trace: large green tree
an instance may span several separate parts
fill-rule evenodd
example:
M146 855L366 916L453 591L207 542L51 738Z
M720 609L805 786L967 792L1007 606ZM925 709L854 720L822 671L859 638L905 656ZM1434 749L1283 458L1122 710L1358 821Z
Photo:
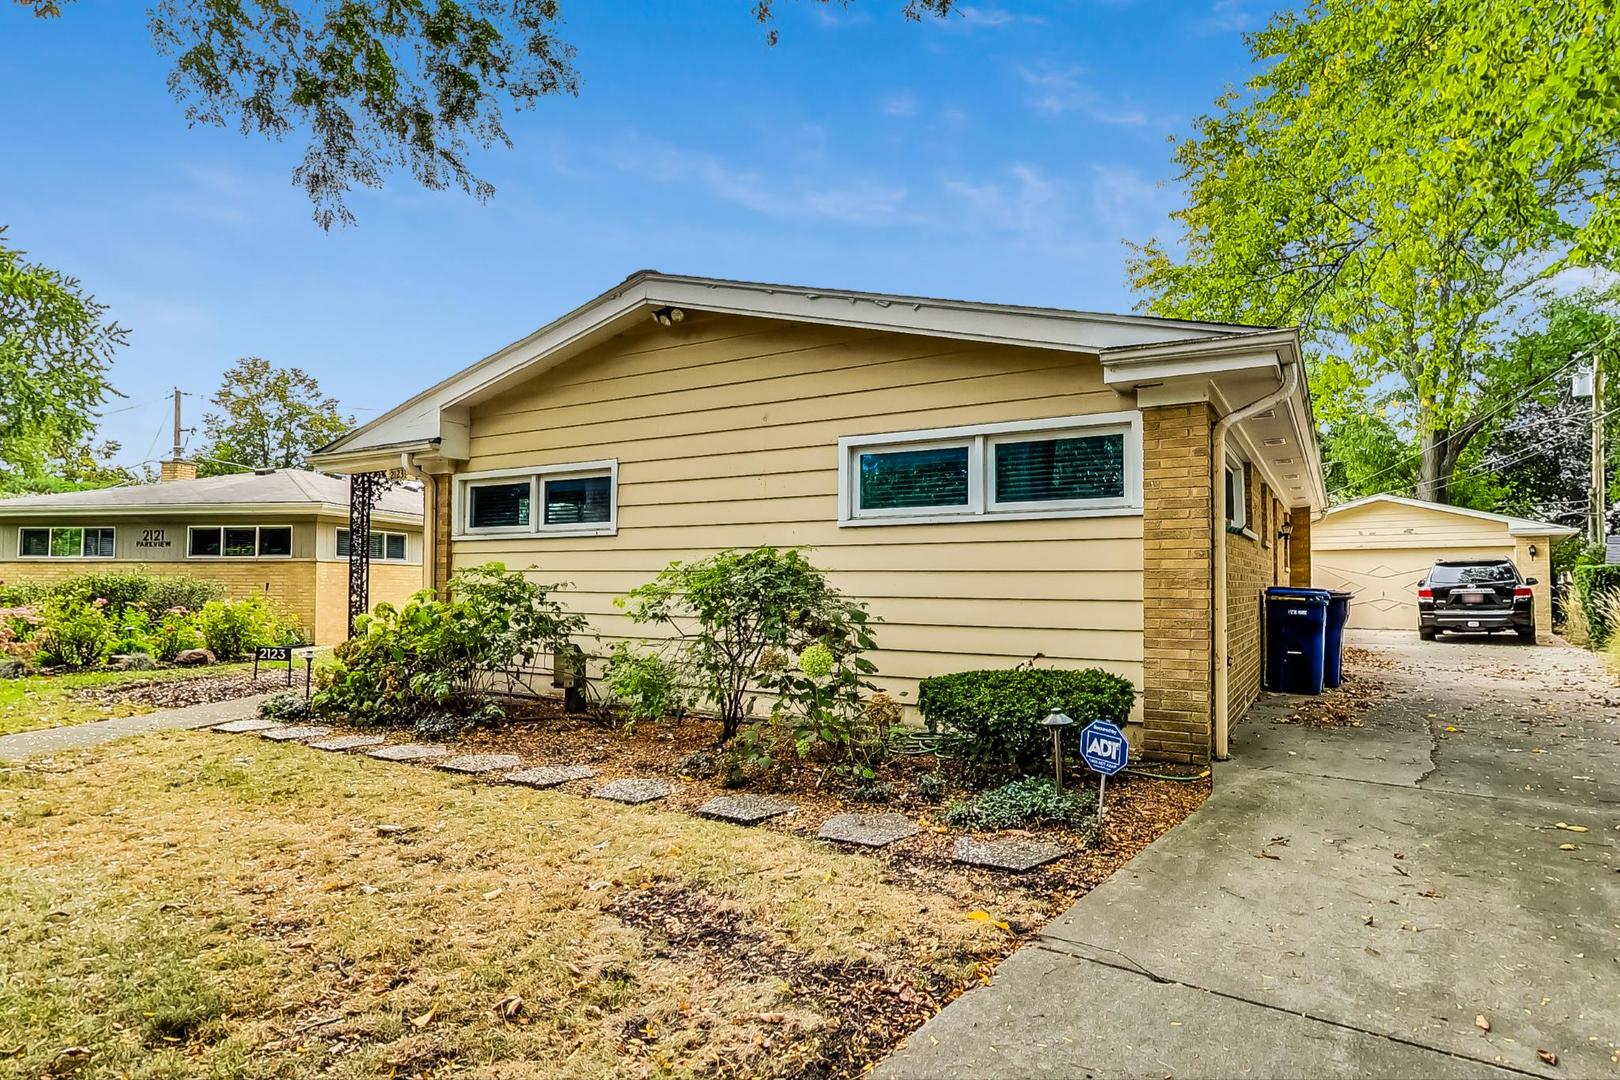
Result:
M315 220L324 228L354 221L345 197L356 187L378 188L393 170L404 170L429 189L459 188L483 201L494 193L493 185L473 173L468 160L470 147L510 146L502 108L523 109L550 95L578 93L575 48L559 37L563 16L558 0L152 0L147 22L158 50L175 60L167 82L192 123L225 126L276 139L307 131L309 141L293 176L313 202ZM900 8L907 18L948 14L953 0L904 0ZM73 0L16 0L42 18L59 18ZM752 14L776 41L772 0L754 0Z
M79 445L94 429L96 409L111 391L106 375L113 356L127 341L127 331L109 318L107 306L97 302L75 278L28 260L25 252L8 246L4 225L0 227L0 472L14 476L27 474L32 463L46 459L48 447Z
M1281 13L1248 41L1258 73L1243 88L1224 95L1174 152L1189 204L1175 215L1181 233L1172 245L1152 242L1135 249L1128 273L1152 312L1304 327L1313 353L1342 360L1348 377L1332 380L1335 395L1386 409L1389 422L1414 432L1420 454L1413 480L1419 497L1448 502L1457 465L1514 384L1499 382L1490 361L1526 303L1563 269L1610 259L1620 239L1620 66L1614 63L1620 20L1612 0L1315 0L1301 11Z
M226 372L219 389L210 400L215 409L204 416L204 430L208 442L199 462L199 473L210 475L254 469L302 467L312 451L336 439L354 425L354 417L342 415L336 400L323 394L316 379L300 368L277 368L265 359L247 356Z

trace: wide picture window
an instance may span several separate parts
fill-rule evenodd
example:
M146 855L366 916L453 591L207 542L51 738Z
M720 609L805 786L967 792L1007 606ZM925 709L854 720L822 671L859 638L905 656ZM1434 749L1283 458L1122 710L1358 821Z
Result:
M194 526L189 529L187 555L193 558L286 558L292 555L292 530L290 526Z
M112 558L115 554L115 530L110 527L26 527L19 530L18 554L24 558Z
M1008 517L1051 517L1127 511L1140 508L1139 429L1135 414L1114 414L1098 418L1071 418L877 436L850 437L840 441L845 460L843 523L850 524Z
M551 534L556 535L602 535L616 532L616 461L545 467L521 474L473 474L463 479L461 488L463 535Z

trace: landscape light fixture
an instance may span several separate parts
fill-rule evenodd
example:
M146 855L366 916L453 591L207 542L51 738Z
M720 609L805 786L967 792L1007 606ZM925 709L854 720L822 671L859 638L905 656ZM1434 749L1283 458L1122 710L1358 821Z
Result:
M684 320L685 314L683 310L677 307L666 306L656 310L653 314L654 320L662 326L669 327Z
M1054 705L1050 713L1042 722L1052 734L1055 782L1056 788L1061 793L1063 782L1062 755L1062 735L1063 729L1074 724L1073 720Z

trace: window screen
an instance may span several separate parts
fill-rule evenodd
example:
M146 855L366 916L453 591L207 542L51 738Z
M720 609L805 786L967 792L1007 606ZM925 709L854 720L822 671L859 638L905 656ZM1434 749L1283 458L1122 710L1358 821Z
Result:
M1000 503L1020 503L1122 498L1125 490L1123 433L1112 433L1092 436L994 443L995 500Z
M392 560L404 560L406 556L406 537L402 534L389 533L384 535L386 546L385 558Z
M192 556L218 556L222 553L221 544L221 530L214 528L194 529L190 532L188 553Z
M44 557L50 555L50 530L45 528L20 529L19 542L19 552L21 556Z
M261 527L259 531L259 546L258 555L263 556L290 556L292 552L291 527Z
M550 526L609 522L611 518L611 481L609 475L543 480L544 498L544 524Z
M859 507L863 510L966 506L969 500L969 447L965 445L929 449L868 452L859 454Z
M83 554L84 531L78 528L51 529L50 554L54 557L77 557Z
M111 528L89 528L84 530L84 539L83 554L88 557L110 558L114 556L114 541L115 531Z
M507 527L528 525L530 521L531 484L527 479L516 483L478 485L468 488L470 504L468 524L473 529Z

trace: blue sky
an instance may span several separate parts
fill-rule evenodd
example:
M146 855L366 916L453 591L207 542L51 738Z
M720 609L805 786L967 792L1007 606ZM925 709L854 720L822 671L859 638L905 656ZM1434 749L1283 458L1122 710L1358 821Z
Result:
M37 21L7 3L0 12L0 217L11 244L81 279L133 333L112 374L126 398L108 402L102 433L123 443L125 464L164 455L170 386L189 390L188 423L197 422L223 370L244 354L306 368L361 421L599 293L637 269L1102 310L1130 310L1122 241L1163 233L1175 201L1167 142L1249 69L1240 31L1257 27L1267 12L1232 0L1068 0L963 6L949 21L904 22L900 0L857 0L847 9L799 0L777 0L780 44L769 49L747 2L562 3L583 83L579 98L553 98L506 119L516 148L476 154L476 170L498 188L491 203L421 189L405 175L350 200L359 224L323 233L290 177L303 143L272 144L227 130L187 128L135 2L80 0L59 20Z

